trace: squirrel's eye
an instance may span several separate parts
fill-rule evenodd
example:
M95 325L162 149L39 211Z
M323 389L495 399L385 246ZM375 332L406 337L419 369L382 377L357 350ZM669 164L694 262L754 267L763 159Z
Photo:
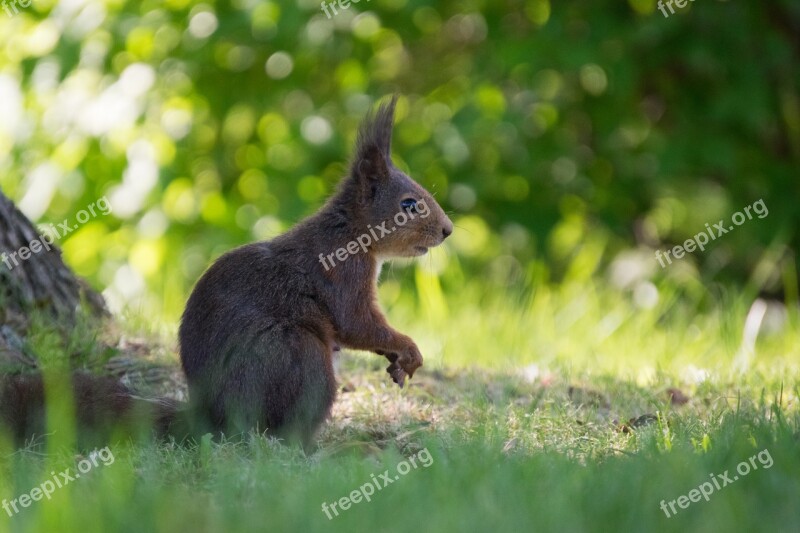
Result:
M417 202L415 199L408 198L401 201L401 206L405 211L412 212L416 212Z

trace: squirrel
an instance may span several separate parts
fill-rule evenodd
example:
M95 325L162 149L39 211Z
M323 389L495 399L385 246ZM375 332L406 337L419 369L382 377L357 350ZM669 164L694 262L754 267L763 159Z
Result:
M79 442L89 443L108 439L114 431L150 426L158 437L172 437L181 441L208 433L231 436L241 435L253 429L309 447L321 424L328 418L337 390L333 366L334 353L343 347L375 352L390 361L386 371L400 388L424 362L415 341L389 326L376 301L377 281L384 260L395 257L416 257L441 244L453 231L453 223L426 190L393 165L390 151L396 96L362 121L349 174L340 182L338 190L318 212L272 240L246 245L224 254L201 276L188 300L179 329L180 357L189 388L189 404L170 400L145 400L114 379L77 371L71 376ZM44 434L45 385L41 374L0 374L0 428L11 434L17 447Z
M246 245L224 254L202 275L189 298L179 328L180 358L188 382L191 411L204 430L235 435L254 429L308 445L331 410L337 390L333 366L333 354L342 347L375 352L390 361L386 371L400 388L424 362L415 341L389 326L376 301L377 281L384 259L419 256L443 242L453 232L453 224L430 193L393 165L390 149L397 96L366 117L360 126L350 172L340 183L337 191L318 212L272 240Z

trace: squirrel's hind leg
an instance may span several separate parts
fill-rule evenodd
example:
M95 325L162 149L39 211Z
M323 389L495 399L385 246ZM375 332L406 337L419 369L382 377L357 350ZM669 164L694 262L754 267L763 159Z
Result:
M310 450L314 439L321 425L328 417L335 399L337 388L333 366L333 347L328 345L315 335L305 330L300 333L295 332L287 339L288 353L291 359L289 376L280 382L287 386L280 395L281 398L293 398L290 404L285 405L281 410L285 415L282 426L276 429L275 434L291 441L299 441L306 450Z
M336 385L332 362L332 348L307 329L288 328L270 328L269 333L258 336L226 361L224 391L218 391L215 410L224 420L225 432L229 435L240 434L255 429L291 442L299 442L308 450L319 427L329 415L336 393Z

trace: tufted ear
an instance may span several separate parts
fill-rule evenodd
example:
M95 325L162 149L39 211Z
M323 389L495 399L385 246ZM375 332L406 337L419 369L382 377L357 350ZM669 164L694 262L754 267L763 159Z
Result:
M369 182L373 184L379 182L388 177L389 173L390 160L376 147L368 147L360 154L353 166L353 174L356 180L366 183Z
M358 135L355 158L352 169L352 174L357 180L365 182L375 182L388 177L391 164L391 142L394 112L397 100L396 94L389 102L382 104L374 115L368 115L361 124Z

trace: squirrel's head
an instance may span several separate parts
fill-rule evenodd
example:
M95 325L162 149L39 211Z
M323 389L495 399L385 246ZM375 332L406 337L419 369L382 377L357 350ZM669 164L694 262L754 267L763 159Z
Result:
M390 154L394 112L397 96L380 106L376 113L367 116L360 127L350 178L355 186L360 223L366 224L362 231L372 236L370 247L375 254L386 257L411 257L425 254L429 248L438 246L453 232L453 224L432 196L421 186L393 165Z

